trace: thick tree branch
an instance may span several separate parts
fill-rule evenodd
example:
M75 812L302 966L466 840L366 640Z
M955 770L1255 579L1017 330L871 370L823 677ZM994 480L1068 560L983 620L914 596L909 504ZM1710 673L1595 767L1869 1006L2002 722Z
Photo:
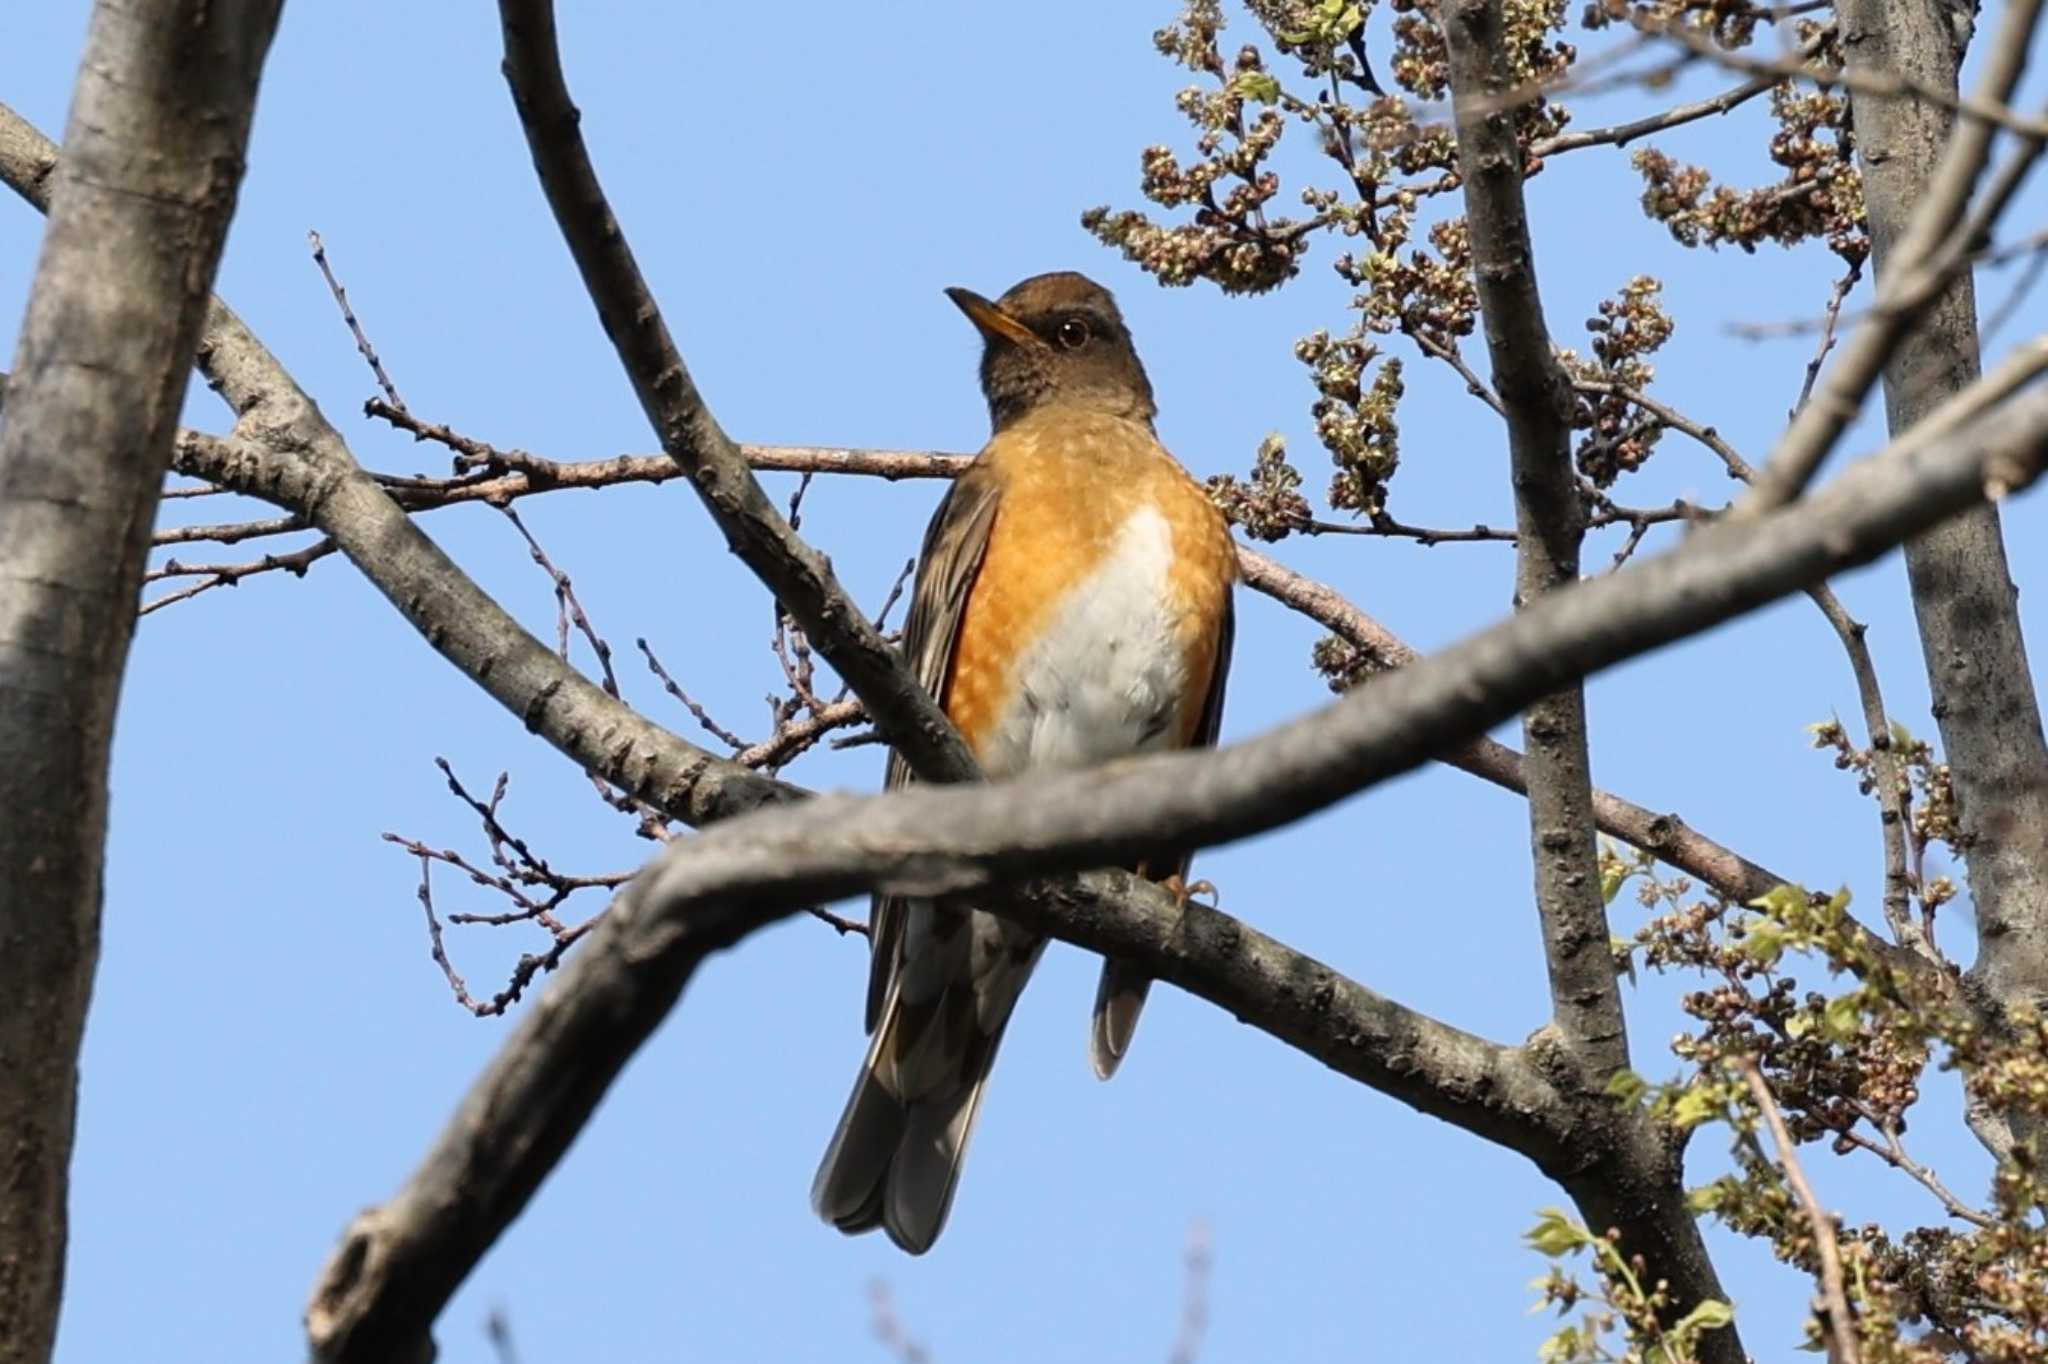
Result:
M723 431L700 396L598 182L561 69L552 0L500 0L506 75L544 192L606 331L664 450L689 478L732 549L772 591L819 651L863 699L877 728L925 780L968 780L979 776L978 764L941 709L836 580L826 559L800 539L759 487L740 451Z
M740 817L673 846L631 885L479 1079L427 1161L392 1202L361 1217L326 1270L314 1307L315 1339L335 1342L322 1359L386 1359L417 1345L448 1290L520 1207L708 951L799 905L877 888L931 896L972 891L977 902L1170 979L1358 1077L1531 1155L1595 1215L1690 1290L1714 1282L1676 1178L1675 1150L1638 1125L1625 1143L1588 1145L1584 1109L1546 1084L1541 1049L1502 1049L1415 1016L1214 912L1158 900L1083 908L1074 898L1127 880L1096 873L1069 887L1018 887L1024 876L1112 864L1161 841L1200 846L1273 828L1403 770L1596 669L1694 632L1871 557L1992 489L2023 487L2048 459L2048 392L2035 392L1966 430L1925 448L1868 460L1807 502L1742 525L1705 527L1672 553L1550 595L1468 642L1359 688L1326 709L1244 744L947 790L916 786L871 799L828 797Z
M62 1295L79 1047L98 953L110 742L150 532L208 293L234 209L262 64L277 20L279 0L105 0L94 8L69 119L75 153L59 175L46 160L29 171L51 214L20 338L0 446L0 886L0 1146L0 1362L42 1364L50 1358Z
M1960 809L1964 854L1977 921L1980 952L1967 980L1995 1023L2012 1005L2048 1002L2048 754L1996 507L1983 504L1908 541L1905 556L1937 723ZM1923 240L1914 204L1938 192L1959 147L1973 146L1986 132L1934 105L1852 96L1878 279L1912 269ZM1979 363L1974 287L1966 271L1950 277L1889 355L1884 371L1887 418L1895 435L1912 430L1977 379ZM1892 74L1954 90L1958 59L1935 10L1863 0L1843 0L1844 49L1853 68ZM2018 65L2025 54L1993 47L1987 58L1986 83ZM2037 19L2039 4L2016 3L2007 8L2005 25ZM1979 1130L1996 1148L2005 1138L1980 1122Z
M1684 1197L1679 1147L1640 1113L1623 1113L1602 1100L1605 1079L1629 1064L1627 1034L1599 870L1583 685L1573 682L1530 700L1522 713L1534 886L1553 1006L1552 1025L1530 1044L1556 1049L1548 1070L1573 1096L1583 1121L1572 1162L1544 1167L1562 1182L1592 1226L1619 1230L1626 1253L1641 1257L1652 1277L1670 1284L1677 1316L1726 1295ZM1571 448L1575 394L1551 344L1542 307L1524 198L1516 112L1499 98L1512 82L1501 0L1456 0L1442 9L1465 208L1493 385L1505 421L1516 510L1516 604L1525 619L1569 597L1578 583L1585 514ZM1745 1356L1732 1326L1703 1341L1705 1358L1731 1364Z
M336 540L435 646L510 705L530 696L529 724L586 767L597 761L619 777L646 776L641 794L693 823L799 793L709 756L637 717L581 678L513 622L411 525L402 508L356 466L346 446L265 349L218 303L204 353L216 385L244 417L231 439L188 433L180 444L182 467L196 475L296 510ZM542 1104L535 1113L545 1129L533 1145L508 1153L502 1128L467 1129L473 1139L495 1143L485 1152L471 1142L468 1157L518 1165L468 1186L462 1208L429 1202L436 1216L478 1217L451 1242L444 1226L433 1244L457 1259L421 1263L378 1249L385 1234L372 1213L329 1266L309 1314L309 1332L321 1359L385 1360L424 1357L424 1326L472 1261L459 1258L465 1247L486 1245L529 1195L582 1121ZM1379 1020L1370 1030L1363 1016L1326 1021L1319 1054L1342 1050L1347 1027L1361 1049L1350 1073L1382 1077L1394 1092L1488 1133L1514 1132L1517 1149L1551 1150L1529 1117L1545 1087L1501 1049L1419 1017L1255 935L1263 970L1317 981L1306 1020L1326 984ZM1156 939L1180 922L1173 897L1133 878L1112 878L1093 891L1062 888L1063 901L1111 920L1152 925ZM751 908L741 916L703 920L686 966L765 911ZM558 1098L585 1116L610 1077L598 1059ZM1249 930L1218 914L1211 940L1231 944ZM1199 969L1226 975L1226 963L1172 967L1159 963L1169 979L1192 979ZM624 765L609 762L603 737L625 730ZM663 791L662 775L681 767L691 779ZM645 1033L628 1027L619 1062ZM1113 905L1100 900L1104 886L1120 897ZM1449 1068L1452 1060L1478 1067L1469 1073ZM0 112L0 137L11 127ZM459 1117L449 1139L465 1130Z
M2024 144L2002 189L1987 196L1986 209L1964 221L1971 194L1989 157L1997 125L1973 118L1956 126L1952 138L1924 147L1911 175L1913 193L1882 210L1871 204L1873 237L1882 236L1877 305L1842 347L1836 362L1780 439L1737 514L1754 514L1796 498L1856 415L1887 362L1908 338L1921 314L1956 283L1955 267L1989 231L1992 217L2042 148L2039 140ZM1992 36L1976 102L2004 106L2018 81L2040 13L2041 0L2011 0ZM1853 95L1859 154L1870 187L1873 174L1865 115L1881 120L1943 121L1943 110L1923 102L1884 96ZM1884 40L1886 18L1899 10L1884 0L1869 0L1841 8L1842 46L1855 72L1864 45ZM1955 90L1953 43L1935 6L1916 6L1913 21L1924 30L1913 40L1945 54L1949 71L1945 89ZM1892 216L1881 230L1876 219L1885 211Z
M1498 97L1511 86L1503 13L1493 0L1458 0L1444 14L1466 214L1493 382L1506 421L1517 520L1516 599L1522 610L1578 581L1584 512L1571 450L1574 394L1548 336L1534 264L1513 110ZM1523 717L1536 904L1540 916L1556 1026L1596 1079L1627 1065L1627 1038L1598 868L1583 688L1574 685L1531 703Z

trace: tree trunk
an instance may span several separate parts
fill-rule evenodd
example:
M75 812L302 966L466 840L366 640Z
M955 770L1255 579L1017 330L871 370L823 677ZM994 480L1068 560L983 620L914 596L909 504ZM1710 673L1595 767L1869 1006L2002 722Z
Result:
M1981 946L1967 983L1994 1026L2014 1004L2048 1001L2048 755L1996 507L1986 502L1907 542L1905 554L1936 719L1960 810L1968 876ZM1955 123L1952 112L1930 101L1854 94L1852 110L1879 280ZM1889 430L1900 434L1980 374L1973 279L1964 271L1949 284L1895 349L1883 374ZM1850 68L1898 74L1939 90L1955 91L1964 41L1950 7L1927 0L1845 0L1838 8ZM1995 1151L2004 1148L2008 1135L1979 1121L1974 1125Z
M0 955L0 1311L0 1364L39 1364L51 1358L62 1288L79 1047L97 952L111 729L158 495L211 281L233 207L261 65L281 0L103 0L95 7L71 112L67 146L0 427Z

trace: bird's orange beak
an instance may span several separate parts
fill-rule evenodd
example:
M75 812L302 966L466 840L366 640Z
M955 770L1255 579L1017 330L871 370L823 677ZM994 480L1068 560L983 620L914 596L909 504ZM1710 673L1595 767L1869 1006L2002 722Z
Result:
M1044 344L1036 334L985 297L961 287L948 287L945 292L987 338L1005 340L1019 345L1036 346Z

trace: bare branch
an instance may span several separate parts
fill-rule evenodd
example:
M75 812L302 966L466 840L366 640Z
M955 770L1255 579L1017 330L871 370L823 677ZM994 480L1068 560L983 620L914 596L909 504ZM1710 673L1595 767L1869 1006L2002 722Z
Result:
M1861 1364L1854 1321L1850 1311L1833 1217L1822 1207L1798 1160L1794 1144L1768 1084L1752 1058L1743 1057L1738 1065L1771 1133L1784 1173L1810 1224L1821 1265L1831 1364Z
M1913 886L1908 867L1906 797L1903 774L1892 750L1892 732L1874 664L1865 638L1866 626L1852 618L1830 588L1823 583L1808 589L1808 594L1834 629L1849 659L1862 707L1878 802L1885 864L1884 919L1895 941L1934 961L1937 956L1933 945L1909 912Z
M332 540L323 538L298 550L280 554L265 554L260 559L239 564L185 564L174 558L144 574L145 584L175 577L200 577L204 580L167 593L142 604L135 614L141 617L216 588L236 586L245 578L266 572L283 571L302 578L312 564L334 552L337 547Z
M1218 912L1110 872L1020 886L1034 872L1108 865L1161 842L1199 846L1277 826L1416 763L1594 669L1706 627L1871 556L1995 488L2022 487L2048 459L2048 393L2037 392L1910 459L1869 459L1799 507L1699 531L1674 552L1558 593L1444 653L1362 687L1323 711L1224 750L1160 754L1092 771L1038 773L998 785L914 786L867 800L826 797L739 817L672 847L630 884L537 1007L528 1008L427 1159L393 1200L360 1216L324 1272L309 1326L323 1360L384 1359L416 1347L449 1293L517 1211L586 1120L620 1067L666 1014L703 956L801 905L879 887L931 896L972 890L976 903L1174 982L1373 1087L1530 1155L1582 1195L1588 1163L1577 1115L1526 1057L1412 1012ZM1693 1219L1680 1202L1668 1216L1630 1216L1669 1245ZM1646 1187L1641 1171L1615 1197Z
M1516 599L1524 611L1578 581L1585 512L1571 456L1573 391L1553 349L1542 310L1527 219L1513 111L1490 106L1511 81L1501 9L1489 0L1463 0L1447 8L1444 19L1474 270L1494 382L1507 425L1517 528ZM1530 703L1523 720L1536 902L1542 922L1555 1025L1598 1077L1628 1064L1627 1038L1598 868L1583 689L1574 685Z
M392 406L402 413L405 405L349 303L346 292L329 265L323 242L318 231L309 231L308 240L314 260L327 284L361 354L371 370L375 380Z
M1209 1228L1199 1221L1190 1225L1187 1241L1182 1311L1180 1326L1168 1358L1168 1364L1195 1364L1208 1328L1210 1278L1213 1267L1213 1253Z
M802 542L765 496L742 454L718 425L696 389L595 176L561 69L551 0L500 0L505 71L543 190L582 274L583 280L664 451L681 467L736 554L756 573L868 706L878 728L926 780L966 780L980 775L977 762L946 716L838 583L824 557Z
M1907 542L1906 565L1935 715L1951 769L1980 947L1966 984L1989 1007L1986 1025L2002 1032L2004 1008L2048 998L2048 752L1997 509L1984 504ZM1989 136L1985 124L1948 118L1938 107L1857 96L1852 101L1881 301L1890 299L1901 278L1922 268L1925 214L1915 203L1942 195L1960 147L1973 150ZM1973 283L1967 270L1944 274L1933 283L1917 322L1882 357L1888 425L1895 438L1911 440L1953 421L1971 394L1995 389L2017 361L2048 359L2048 341L2024 347L1988 380L1977 380L1980 358ZM1852 70L1954 88L1958 61L1941 14L1869 0L1845 0L1838 12L1858 41L1845 47ZM2013 195L2044 146L2038 130L2010 155L1944 252L1958 259L1989 237L1994 216ZM2041 12L2040 0L2012 0L1986 50L1981 87L2002 100L2026 55ZM2004 1124L1979 1111L1972 1119L1979 1138L2000 1154L2009 1137ZM1888 324L1871 320L1844 349L1844 366L1861 336Z
M1840 358L1780 439L1738 515L1756 514L1797 497L1860 409L1867 394L1914 322L1950 281L1949 257L1963 257L1992 224L1982 217L2000 209L2041 150L2048 126L2024 143L2001 182L1966 222L1969 197L1990 155L1995 123L1975 118L1957 126L1911 202L1911 217L1896 226L1880 273L1878 306L1842 349ZM2004 8L1999 28L1987 44L1989 54L1975 104L2004 106L2022 72L2042 0L2014 0ZM1872 0L1869 18L1844 19L1846 27L1864 33L1884 22L1885 4ZM1859 150L1868 151L1859 134Z

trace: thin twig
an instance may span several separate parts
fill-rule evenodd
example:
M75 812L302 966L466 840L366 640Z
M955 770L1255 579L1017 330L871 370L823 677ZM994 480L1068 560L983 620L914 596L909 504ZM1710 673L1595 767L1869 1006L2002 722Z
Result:
M600 665L604 690L616 699L622 695L611 663L611 646L595 629L576 594L572 582L567 573L554 564L518 514L508 506L500 511L518 530L527 543L534 562L548 573L553 583L558 607L558 653L567 662L569 655L569 627L572 622L594 651Z
M1168 1357L1168 1364L1194 1364L1206 1335L1209 1319L1209 1291L1213 1260L1213 1254L1209 1230L1204 1223L1197 1221L1190 1225L1184 1261L1185 1269L1182 1310L1178 1333Z
M1855 1147L1868 1151L1909 1176L1929 1191L1952 1217L1985 1229L1997 1227L1998 1221L1990 1215L1962 1202L1931 1169L1919 1163L1908 1154L1896 1129L1888 1125L1877 1124L1886 1141L1882 1146L1854 1130L1839 1133L1840 1139ZM1876 1124L1876 1117L1867 1106L1858 1103L1858 1107Z
M685 692L664 667L644 637L637 637L636 642L650 669L672 697L685 706L703 729L731 747L736 753L747 747L746 742L712 718L702 705Z
M312 564L333 553L337 547L334 541L323 538L299 550L281 554L266 554L261 559L239 564L187 564L171 559L144 574L145 583L176 577L200 577L204 580L155 598L139 606L137 616L144 616L216 588L237 586L243 579L266 572L284 571L301 578Z
M876 1339L902 1364L931 1364L932 1356L921 1343L910 1337L896 1312L892 1296L886 1282L876 1278L870 1285L871 1329Z
M1857 1336L1848 1301L1833 1217L1822 1207L1797 1158L1795 1147L1768 1084L1753 1058L1743 1057L1737 1062L1771 1132L1785 1176L1809 1221L1821 1266L1822 1286L1829 1326L1832 1364L1860 1364Z
M502 1306L494 1305L487 1316L484 1329L497 1357L497 1364L520 1364L512 1334L508 1315Z
M402 412L405 406L373 346L352 309L344 289L329 264L320 233L309 230L308 238L315 262L326 281L361 354L369 366L377 383L393 407Z
M1897 754L1892 749L1891 730L1874 662L1866 641L1867 626L1853 618L1825 582L1806 591L1833 628L1850 661L1862 708L1879 808L1885 863L1883 914L1896 942L1932 960L1939 958L1935 947L1909 913L1914 886L1908 865L1906 841L1908 828L1905 788Z
M1858 260L1850 264L1846 272L1834 284L1825 311L1820 340L1814 354L1807 363L1803 384L1790 414L1793 418L1809 401L1827 355L1834 347L1844 301L1860 279L1863 271L1862 261Z

